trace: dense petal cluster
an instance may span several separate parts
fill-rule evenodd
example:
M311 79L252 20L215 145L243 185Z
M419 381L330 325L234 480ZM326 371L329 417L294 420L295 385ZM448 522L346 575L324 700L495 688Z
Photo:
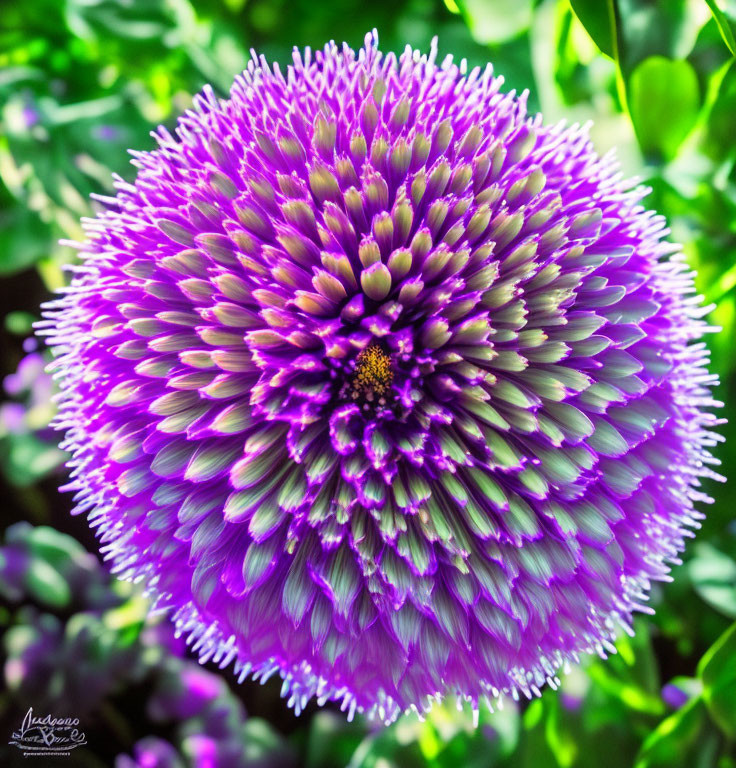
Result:
M159 128L157 151L135 154L136 182L117 181L117 197L101 199L107 210L88 223L82 262L66 295L48 307L44 329L57 353L60 406L78 512L87 512L119 574L145 582L202 654L261 678L278 672L297 711L313 696L389 721L407 708L425 710L436 696L455 693L473 702L503 693L531 695L579 652L605 652L619 625L627 627L653 579L663 579L700 514L693 509L714 441L701 307L677 248L663 241L666 224L639 204L644 193L623 182L612 159L597 157L582 127L547 126L525 112L525 95L503 94L490 69L471 71L407 49L401 57L380 54L373 35L357 54L346 46L296 56L286 73L255 58L223 101L206 88L172 134Z

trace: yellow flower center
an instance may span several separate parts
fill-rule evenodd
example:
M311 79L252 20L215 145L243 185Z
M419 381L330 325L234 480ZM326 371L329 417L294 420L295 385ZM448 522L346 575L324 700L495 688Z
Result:
M356 362L357 363L352 383L352 398L357 399L362 395L371 401L374 396L381 396L387 393L393 379L393 372L390 358L378 345L371 345L359 353Z

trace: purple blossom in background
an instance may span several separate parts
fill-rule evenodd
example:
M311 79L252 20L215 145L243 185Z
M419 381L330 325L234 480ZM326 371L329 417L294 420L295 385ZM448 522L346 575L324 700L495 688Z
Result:
M23 434L37 429L42 439L52 439L54 432L47 426L53 414L52 398L53 392L53 379L45 370L47 363L40 352L30 349L21 360L15 373L7 375L3 382L3 388L9 396L20 399L25 399L25 404L10 402L0 403L0 428L4 433ZM27 346L24 342L24 351Z
M148 736L136 743L134 749L134 759L122 754L117 758L115 768L184 768L177 751L171 744L164 740L154 736Z
M97 140L104 141L114 141L119 138L119 131L117 127L113 125L103 124L95 127L94 136Z
M108 210L88 223L82 262L64 296L48 306L42 327L57 355L55 370L61 390L59 425L65 432L77 513L87 513L120 577L142 580L202 656L263 680L276 672L297 713L312 696L389 722L407 709L427 710L436 697L457 694L473 703L502 694L531 696L583 651L606 655L617 632L645 602L651 581L664 579L699 519L700 477L713 477L711 396L701 307L678 247L663 241L666 222L639 205L646 191L623 182L612 157L597 157L583 127L547 126L526 114L526 95L505 94L489 69L470 72L407 49L400 58L379 54L375 34L357 54L346 46L296 56L285 74L260 58L237 78L227 101L206 88L172 134L160 127L156 152L134 153L139 176L132 185L117 177L117 197L100 199Z
M688 693L676 685L669 683L662 687L661 694L663 700L667 705L673 709L679 709L687 703L690 697Z
M2 389L9 399L0 403L0 452L3 456L2 473L12 484L20 486L28 485L62 466L67 456L57 448L58 436L50 424L56 412L53 396L55 388L52 376L45 370L51 355L37 351L37 339L31 338L23 342L24 357L20 361L15 372L8 375L2 380Z
M288 768L296 764L292 749L263 721L249 716L221 677L184 658L184 643L174 637L169 621L151 620L141 627L141 599L132 589L123 589L76 540L49 527L34 527L24 522L10 526L0 538L0 597L5 631L0 638L0 681L3 687L3 715L7 722L20 722L30 706L36 711L78 717L95 734L103 718L102 733L124 751L115 758L115 768ZM132 694L136 709L129 727L110 733L110 721L126 723L126 716L116 707ZM9 766L5 752L0 747L0 764ZM145 703L133 692L145 692Z

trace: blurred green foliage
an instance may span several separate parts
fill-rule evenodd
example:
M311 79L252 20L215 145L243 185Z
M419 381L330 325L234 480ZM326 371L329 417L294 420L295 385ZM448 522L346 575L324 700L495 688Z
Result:
M73 765L82 768L102 768L114 764L116 768L182 768L185 764L205 768L297 768L295 755L285 740L262 720L249 717L221 675L203 670L197 662L182 658L185 646L165 617L147 617L148 606L136 586L117 580L72 537L48 526L34 527L24 521L8 527L0 538L0 683L0 730L12 737L30 706L38 717L45 713L74 717L89 736L89 748L73 752ZM23 753L0 739L0 764L9 767L26 764Z
M286 65L292 46L320 46L330 38L359 47L366 31L378 27L382 49L401 51L406 43L426 50L436 34L442 56L449 52L475 66L491 61L509 89L530 90L529 108L543 111L546 121L593 122L591 136L602 153L615 146L624 171L652 189L646 203L667 216L673 239L682 244L720 332L709 337L721 400L733 402L736 362L736 1L720 0L378 0L365 4L337 0L35 0L4 5L0 24L0 271L11 291L38 276L48 290L63 283L61 267L74 259L73 250L57 241L80 238L79 218L94 212L89 193L110 193L112 172L131 178L126 148L152 148L148 132L158 121L170 125L207 81L224 95L234 74L244 67L251 47ZM325 709L286 724L287 714L273 725L288 732L308 768L469 767L634 768L733 768L736 764L736 608L736 492L734 484L706 490L716 496L698 540L673 571L674 583L653 587L654 616L637 620L635 638L622 637L615 658L589 661L566 676L561 687L530 703L507 702L502 712L481 714L480 728L474 730L469 713L438 705L425 723L410 717L379 731ZM27 437L43 426L24 419L21 433L0 429L0 453L11 490L9 515L44 514L39 482L60 460L49 461L49 443ZM14 296L14 313L5 318L4 373L14 371L37 299ZM54 587L54 555L51 551L28 576L31 591L49 582L45 599L64 603L68 596ZM736 425L721 430L729 440L717 451L728 475L736 457Z

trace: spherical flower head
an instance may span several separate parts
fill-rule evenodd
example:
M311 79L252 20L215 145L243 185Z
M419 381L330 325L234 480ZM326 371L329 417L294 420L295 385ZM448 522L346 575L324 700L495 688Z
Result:
M645 191L623 182L612 159L596 156L583 127L548 126L525 112L526 95L504 94L491 69L470 71L408 49L400 58L380 54L373 34L358 53L333 44L300 57L284 72L255 57L223 101L206 87L173 135L160 127L154 152L135 153L136 182L117 181L117 197L100 199L107 210L88 223L81 262L65 295L48 307L43 329L57 353L56 374L61 387L59 427L65 430L78 513L86 511L119 575L144 581L201 655L262 679L277 672L297 712L313 697L389 721L408 709L426 710L440 696L456 694L474 703L506 693L532 695L580 652L606 653L618 627L628 627L653 579L664 579L698 518L699 477L709 475L713 421L699 300L677 247L663 241L665 222L639 205Z

